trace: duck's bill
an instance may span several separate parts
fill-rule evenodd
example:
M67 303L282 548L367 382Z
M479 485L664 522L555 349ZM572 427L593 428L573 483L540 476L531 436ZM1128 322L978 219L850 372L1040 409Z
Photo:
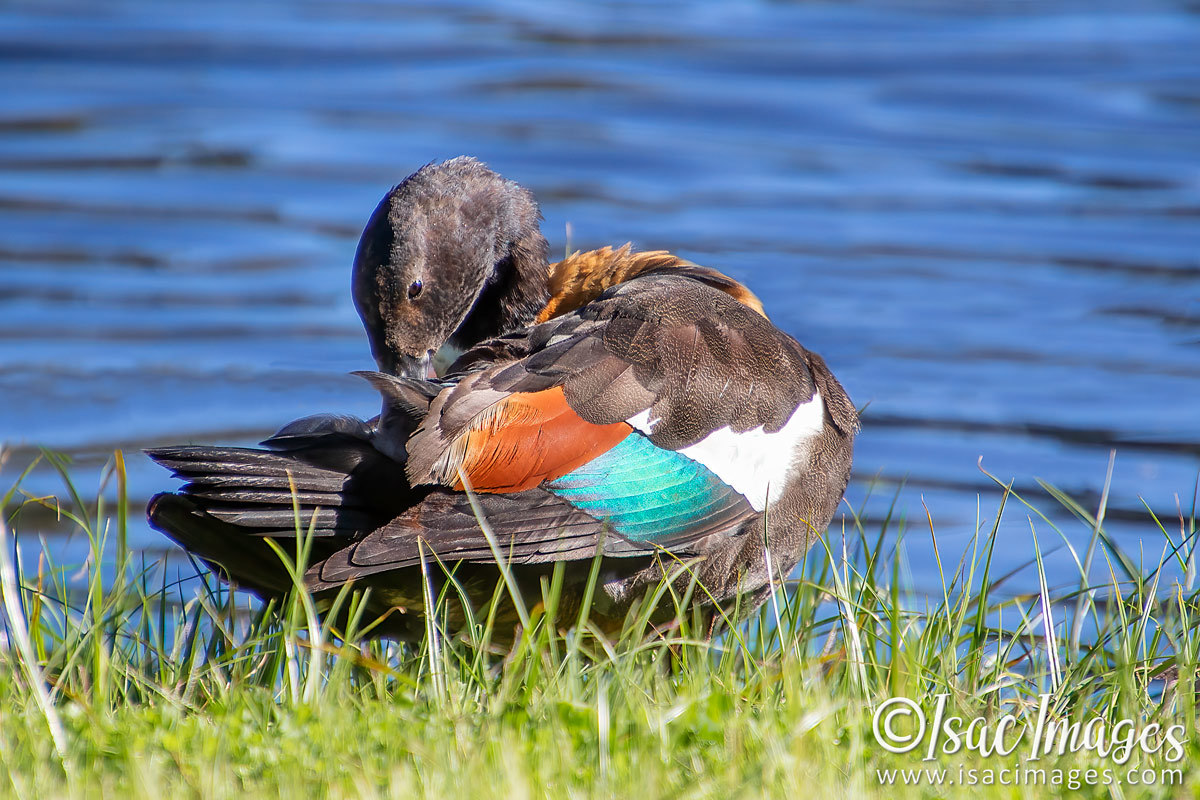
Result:
M418 380L424 380L436 378L432 360L432 354L427 354L419 359L405 354L386 359L387 363L380 365L385 372L402 377Z

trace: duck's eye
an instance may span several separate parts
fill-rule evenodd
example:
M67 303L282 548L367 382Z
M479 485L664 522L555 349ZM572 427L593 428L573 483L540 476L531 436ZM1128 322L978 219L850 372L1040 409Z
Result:
M407 295L410 300L416 299L422 293L423 287L422 281L418 280L414 280L409 286L407 291Z

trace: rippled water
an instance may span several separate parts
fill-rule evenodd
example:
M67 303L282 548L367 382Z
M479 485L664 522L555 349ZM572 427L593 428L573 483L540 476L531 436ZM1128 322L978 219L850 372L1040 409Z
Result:
M384 190L423 163L468 152L536 191L555 250L626 242L672 250L746 281L781 327L824 356L865 413L849 500L881 518L902 482L898 508L919 527L929 506L943 551L955 560L978 523L994 516L1000 494L976 462L1054 511L1034 478L1052 482L1095 508L1111 448L1117 451L1108 526L1127 551L1157 557L1165 543L1145 507L1178 529L1178 504L1190 511L1200 456L1200 5L1144 2L1117 12L1091 3L527 3L131 3L8 3L0 11L0 438L19 443L18 464L40 443L72 453L85 489L112 447L129 452L131 491L141 501L174 483L136 451L166 441L253 443L294 417L325 410L374 414L375 392L344 373L372 365L348 292L349 267L360 228ZM1027 511L1011 506L1002 526L1001 570L1033 558ZM916 529L906 548L917 585L933 585L936 573L928 534ZM26 482L30 492L59 490L53 474L41 469ZM1055 576L1071 581L1070 557L1062 547L1049 561ZM156 550L166 541L142 525L136 542ZM1033 520L1047 548L1060 544L1040 518Z

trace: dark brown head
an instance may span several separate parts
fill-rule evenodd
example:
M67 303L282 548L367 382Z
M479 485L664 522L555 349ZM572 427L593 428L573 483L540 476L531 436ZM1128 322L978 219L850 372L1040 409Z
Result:
M531 192L504 178L473 158L461 157L422 168L390 191L374 211L360 239L353 270L352 293L380 371L423 378L434 354L444 343L463 350L483 340L530 324L549 298L547 283L547 242L539 230L540 212Z

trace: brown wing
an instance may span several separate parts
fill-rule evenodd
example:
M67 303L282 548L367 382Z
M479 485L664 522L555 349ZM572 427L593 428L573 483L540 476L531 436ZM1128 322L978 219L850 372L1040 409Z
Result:
M728 425L736 433L762 426L770 433L782 427L799 405L814 395L813 355L751 308L703 282L680 274L649 274L608 290L583 308L514 335L488 342L460 357L453 370L472 373L460 383L459 397L448 395L434 423L451 432L478 413L470 397L477 392L494 392L496 397L518 392L536 392L562 385L567 404L584 420L597 426L618 423L647 410L657 422L650 437L657 446L673 450L685 447ZM851 408L830 409L834 423L844 431L856 428Z
M668 547L675 555L689 555L689 545L708 535L726 533L736 528L744 515L740 507L723 509L710 517L684 538L664 545L632 541L614 533L606 523L578 510L546 490L536 489L516 493L476 495L480 510L504 559L513 565L591 559L599 547L607 557L649 557ZM310 569L305 581L312 591L329 588L370 575L420 565L421 559L483 563L496 563L495 555L465 494L435 491L421 502L381 528L336 553Z

